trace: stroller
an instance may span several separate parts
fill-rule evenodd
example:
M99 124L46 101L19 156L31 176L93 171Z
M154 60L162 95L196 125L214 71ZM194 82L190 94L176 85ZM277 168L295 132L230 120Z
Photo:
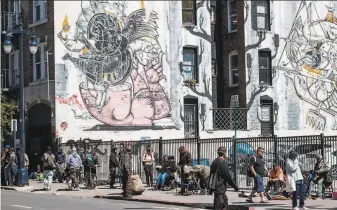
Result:
M200 184L197 178L195 170L194 172L191 166L185 166L184 169L185 170L181 173L184 173L184 180L182 180L181 189L182 187L181 193L186 195L197 194L198 194L199 190L201 190Z

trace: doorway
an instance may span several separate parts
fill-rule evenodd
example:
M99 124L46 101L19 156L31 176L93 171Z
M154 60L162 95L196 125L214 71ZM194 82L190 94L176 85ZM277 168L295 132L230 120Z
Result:
M187 138L194 138L198 136L199 136L199 131L198 127L199 123L198 118L198 99L185 98L184 101L184 137Z

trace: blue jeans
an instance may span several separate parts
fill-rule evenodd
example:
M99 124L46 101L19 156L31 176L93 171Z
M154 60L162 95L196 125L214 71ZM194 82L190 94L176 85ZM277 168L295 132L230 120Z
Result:
M37 174L36 176L35 172L31 172L29 176L29 179L37 179Z
M306 191L307 186L306 185L303 181L304 180L298 180L300 181L296 181L296 191L294 191L292 197L292 206L293 208L297 207L297 202L298 198L300 199L299 208L300 208L304 207L304 203Z
M158 188L159 184L161 187L164 187L166 179L169 175L168 173L159 173L156 180L156 185Z

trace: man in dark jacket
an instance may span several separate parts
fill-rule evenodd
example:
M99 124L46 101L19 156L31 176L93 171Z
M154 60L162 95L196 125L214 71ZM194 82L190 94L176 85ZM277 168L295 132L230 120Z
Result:
M118 161L117 160L116 149L118 149L114 146L112 146L111 151L110 159L109 163L110 177L110 188L113 189L114 187L116 176L116 169L119 165Z
M192 164L191 155L189 151L183 146L180 146L178 150L180 153L180 157L178 165L180 166L180 171L181 183L185 182L184 181L184 166L191 166ZM183 193L186 191L184 190L186 189L182 188L180 193L184 194Z
M132 149L131 146L127 146L126 145L125 150L121 155L121 161L122 177L123 181L122 179L123 187L122 185L123 195L125 197L131 197L132 193L132 189L131 170L132 165L131 160L131 153Z
M236 185L233 181L230 175L228 164L226 160L227 153L227 149L221 146L218 150L218 158L217 158L212 162L211 167L211 175L213 175L213 180L211 184L213 189L214 189L213 194L214 192L214 210L221 210L227 207L228 205L228 199L226 195L227 183L235 189L235 191L239 191L238 187Z
M309 194L310 192L310 195L314 188L315 183L316 184L318 185L317 196L319 198L322 196L323 186L324 177L329 173L330 169L329 167L324 160L322 156L323 155L317 154L316 157L316 161L317 161L314 167L314 172L313 179L314 180L310 182Z

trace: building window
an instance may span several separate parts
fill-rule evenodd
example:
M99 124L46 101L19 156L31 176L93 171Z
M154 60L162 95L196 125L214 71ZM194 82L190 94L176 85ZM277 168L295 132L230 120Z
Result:
M45 79L48 62L47 57L46 48L46 44L40 44L38 47L38 49L34 56L33 63L34 65L33 81Z
M35 0L33 3L33 22L37 22L43 20L47 18L47 1L43 0Z
M10 0L12 1L8 1L8 12L9 10L8 17L8 28L9 26L11 30L15 29L18 22L18 16L20 12L20 6L19 1L15 0Z
M18 75L19 71L18 72L19 58L19 51L13 51L9 56L9 85L10 87L15 86L19 84L19 79Z
M272 84L272 80L271 75L272 77L271 68L271 55L270 51L259 51L259 83L264 86L267 85L271 86Z
M264 30L270 30L270 9L269 0L266 0L262 1L256 1L257 7L257 29Z
M184 81L196 80L196 82L198 77L197 66L197 48L184 48L183 51L183 73Z
M196 99L189 99L185 98L184 101L184 134L185 138L194 138L198 136L198 100Z
M232 32L237 30L237 11L236 0L229 0L228 3L227 7L228 17L228 32Z
M210 8L210 12L211 22L214 23L215 23L216 19L216 10L214 6L211 6Z
M238 55L237 53L233 53L229 55L229 74L230 78L229 85L232 86L237 86L239 84L238 79Z
M212 74L215 75L217 74L217 70L216 67L217 69L216 64L216 59L212 59L212 68L211 66L212 70Z
M183 24L190 25L196 25L196 1L194 0L183 0L182 3L182 20Z

